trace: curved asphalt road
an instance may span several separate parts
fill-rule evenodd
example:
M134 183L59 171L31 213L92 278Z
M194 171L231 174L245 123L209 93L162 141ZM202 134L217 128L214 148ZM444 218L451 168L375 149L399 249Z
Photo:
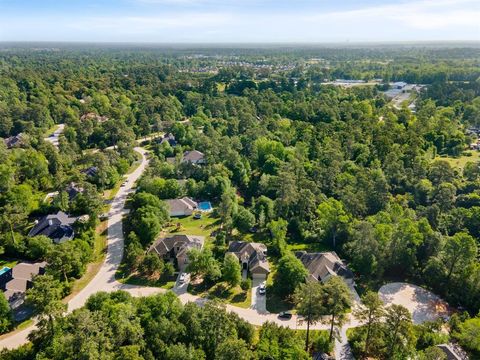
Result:
M108 248L107 255L100 269L91 282L68 302L68 313L83 306L88 298L93 294L100 291L109 291L124 290L135 296L146 296L167 291L165 289L124 284L117 281L115 277L123 256L124 246L124 241L122 221L123 216L129 212L124 207L127 196L132 192L135 183L142 174L148 164L145 149L139 147L134 149L142 155L141 163L137 169L127 176L126 184L120 188L112 203L109 213L108 226ZM294 315L290 320L284 320L278 319L277 315L250 308L246 309L230 305L226 305L227 310L234 312L251 324L259 326L268 321L294 329L306 329L306 324L302 323L301 319ZM5 348L12 349L28 342L28 334L35 329L35 324L25 329L9 335L4 335L0 341L0 349ZM182 291L178 296L182 303L193 302L202 305L206 300ZM352 317L344 328L358 326L358 322ZM328 325L320 324L314 324L310 329L328 329Z

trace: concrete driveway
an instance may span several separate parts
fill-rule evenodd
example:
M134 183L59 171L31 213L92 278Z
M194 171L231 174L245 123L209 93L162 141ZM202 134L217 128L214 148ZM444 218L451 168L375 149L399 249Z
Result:
M265 282L265 280L256 279L252 279L252 293L251 304L250 308L256 310L259 314L264 314L268 313L266 309L266 295L260 295L258 292L258 288L261 284Z
M180 272L177 277L177 279L173 289L172 289L177 295L181 295L187 293L188 286L190 281L190 274L186 273L185 274L185 278L183 282L179 282L181 281L179 280L181 275L185 273L181 272Z

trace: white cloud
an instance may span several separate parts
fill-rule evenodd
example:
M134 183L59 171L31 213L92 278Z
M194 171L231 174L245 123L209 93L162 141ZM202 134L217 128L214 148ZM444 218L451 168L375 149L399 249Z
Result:
M161 7L146 14L133 11L132 14L107 15L79 15L75 14L43 17L27 17L13 18L0 15L0 34L10 34L5 40L43 40L124 41L134 41L173 42L178 41L211 42L305 42L339 41L438 40L480 40L480 0L440 0L400 1L396 3L376 6L369 6L340 11L304 10L301 6L297 12L278 9L255 10L244 5L241 9L213 7L204 8L190 7L166 11L166 7ZM212 3L220 0L131 0L145 2ZM259 3L268 0L244 0Z

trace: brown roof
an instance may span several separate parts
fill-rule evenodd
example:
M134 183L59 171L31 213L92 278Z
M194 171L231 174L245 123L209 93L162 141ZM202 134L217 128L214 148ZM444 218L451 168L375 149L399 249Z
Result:
M171 251L173 251L177 257L181 254L185 254L189 250L193 248L202 249L205 239L206 238L202 236L192 235L176 234L168 237L160 238L150 247L149 251L154 252L163 257Z
M228 252L234 254L240 261L244 262L244 261L248 262L249 271L257 273L259 272L266 273L270 273L269 264L266 256L267 248L264 244L260 243L237 241L232 241L229 245Z
M193 151L186 151L184 152L182 161L187 162L196 162L201 161L204 159L204 155L202 152L195 150L191 150Z
M348 279L353 278L353 274L342 261L335 252L323 252L315 253L297 252L295 256L300 259L312 278L318 281L322 281L326 279L331 275L337 275Z
M190 210L192 211L197 208L198 204L190 198L188 197L184 197L180 199L171 199L165 200L167 203L169 207L171 213L184 212L182 211Z
M25 292L28 288L28 284L31 280L16 278L15 278L7 282L5 286L7 290L10 290L14 292Z
M12 275L13 279L19 279L30 280L36 275L43 273L43 271L46 265L46 262L40 262L38 263L20 263L13 267L12 271Z

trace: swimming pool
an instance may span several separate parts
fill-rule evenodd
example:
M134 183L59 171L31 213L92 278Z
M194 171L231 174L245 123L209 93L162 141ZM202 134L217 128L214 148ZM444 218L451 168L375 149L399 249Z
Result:
M8 267L2 267L4 268L0 269L0 276L9 271L11 269Z
M198 209L203 212L211 212L213 209L211 203L208 201L198 202Z

